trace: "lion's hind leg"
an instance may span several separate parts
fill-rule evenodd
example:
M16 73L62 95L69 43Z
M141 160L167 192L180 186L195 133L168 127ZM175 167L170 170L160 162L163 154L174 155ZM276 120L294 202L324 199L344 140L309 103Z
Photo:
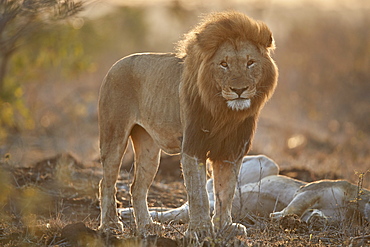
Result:
M299 216L300 217L302 216L305 211L311 208L320 198L320 193L317 191L309 190L311 191L301 191L297 193L293 199L288 205L288 206L281 211L279 212L275 212L270 214L270 218L277 220L281 219L285 216L294 214Z
M118 178L121 162L123 156L127 146L128 136L129 131L125 132L123 125L115 125L121 128L115 128L111 126L105 125L105 122L100 124L100 143L101 161L103 168L103 177L99 186L100 198L101 214L99 230L104 232L108 232L116 230L122 233L123 229L122 223L119 219L116 210L116 182Z
M148 191L154 179L159 165L160 153L160 149L145 129L137 125L131 130L131 137L135 153L135 169L133 182L131 186L132 203L134 210L135 221L139 235L153 234L162 229L160 225L153 222L148 210L147 199Z

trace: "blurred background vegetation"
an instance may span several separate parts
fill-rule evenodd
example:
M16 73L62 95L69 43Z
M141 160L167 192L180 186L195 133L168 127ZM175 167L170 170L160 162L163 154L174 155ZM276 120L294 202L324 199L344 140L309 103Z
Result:
M143 0L92 1L85 2L83 11L71 14L66 18L61 18L56 15L39 15L35 20L38 24L21 37L9 59L0 93L0 157L15 166L28 165L48 156L67 151L75 153L82 161L98 159L97 99L101 81L111 65L117 60L132 53L147 51L160 52L174 51L174 45L182 35L199 21L199 16L204 13L233 9L243 12L254 18L265 21L273 31L277 47L274 57L280 70L279 84L275 94L262 111L252 152L265 154L276 160L283 167L298 166L325 173L334 171L351 182L356 182L356 172L363 173L370 169L370 2L361 0L312 1L298 0L260 0L230 1ZM12 35L13 29L8 29L8 33L3 32L0 21L0 44ZM26 15L13 21L14 27L26 22ZM4 17L4 10L0 9L2 15L0 19ZM369 181L365 181L365 186L369 187ZM0 53L3 57L3 45Z

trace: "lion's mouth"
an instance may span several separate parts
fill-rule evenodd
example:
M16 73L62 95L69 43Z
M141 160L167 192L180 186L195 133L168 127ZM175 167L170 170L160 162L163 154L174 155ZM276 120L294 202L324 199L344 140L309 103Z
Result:
M238 98L239 99L229 100L228 99L227 104L229 108L235 111L243 110L248 109L251 105L251 101L250 99Z

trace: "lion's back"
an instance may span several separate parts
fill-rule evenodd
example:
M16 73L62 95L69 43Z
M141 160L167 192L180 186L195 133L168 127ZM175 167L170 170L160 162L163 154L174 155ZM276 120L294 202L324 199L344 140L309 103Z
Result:
M150 108L153 111L152 107L165 105L169 103L168 97L178 100L180 79L182 71L182 60L178 58L173 54L169 53L158 54L154 53L141 53L128 56L118 61L111 67L104 80L101 89L100 99L108 98L112 101L116 101L125 102L130 105L134 105L143 110ZM171 107L174 108L173 104Z
M167 152L172 153L179 151L178 137L182 135L180 116L179 87L183 66L181 59L170 53L157 54L155 53L142 53L128 56L116 62L111 68L104 79L100 92L99 108L100 116L100 124L104 124L108 119L116 121L123 121L131 126L137 124L143 127L156 141L159 146Z

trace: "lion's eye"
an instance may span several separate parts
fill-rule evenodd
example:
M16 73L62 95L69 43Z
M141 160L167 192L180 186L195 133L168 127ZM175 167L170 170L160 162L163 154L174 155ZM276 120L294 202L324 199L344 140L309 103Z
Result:
M247 62L247 66L248 68L252 66L255 62L256 61L250 60Z
M228 63L224 61L219 64L224 68L228 68Z

